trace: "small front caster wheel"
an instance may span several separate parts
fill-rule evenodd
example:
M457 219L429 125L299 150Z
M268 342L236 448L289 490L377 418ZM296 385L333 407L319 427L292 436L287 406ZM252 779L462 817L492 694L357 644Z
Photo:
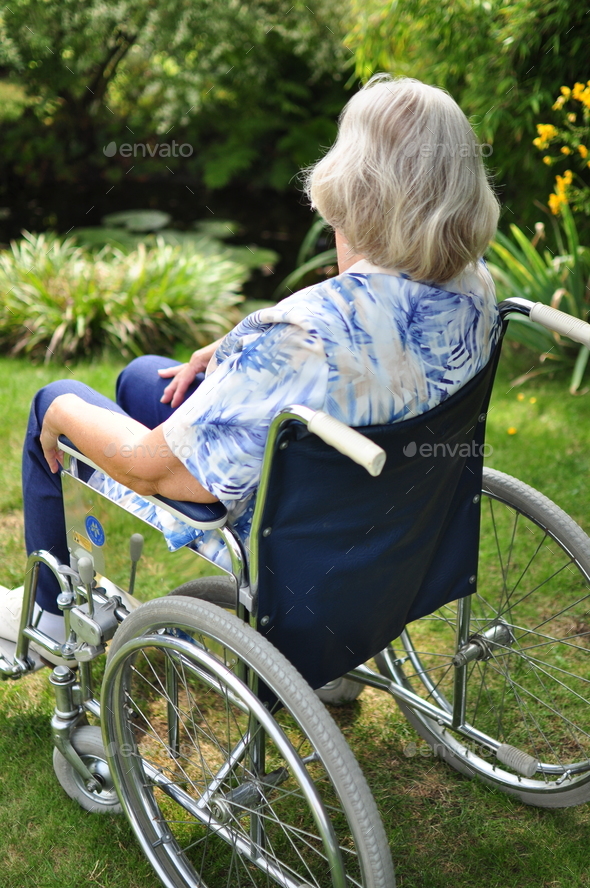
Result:
M113 783L108 765L100 728L96 726L84 726L74 731L71 737L71 742L74 748L101 787L100 791L87 789L84 779L71 765L56 747L53 753L53 767L58 780L65 792L83 808L91 813L118 814L122 811Z

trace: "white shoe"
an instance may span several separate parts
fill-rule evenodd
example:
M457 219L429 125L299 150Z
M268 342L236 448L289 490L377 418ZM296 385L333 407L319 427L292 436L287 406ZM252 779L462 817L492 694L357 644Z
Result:
M0 585L0 652L9 662L13 662L16 650L16 644L19 632L23 600L23 586L10 590ZM34 619L38 627L56 640L61 645L65 639L65 631L63 618L43 611L35 603ZM34 671L48 665L65 665L71 668L76 666L76 662L63 659L43 649L31 641L29 647L29 658L34 662ZM44 627L43 622L50 625Z

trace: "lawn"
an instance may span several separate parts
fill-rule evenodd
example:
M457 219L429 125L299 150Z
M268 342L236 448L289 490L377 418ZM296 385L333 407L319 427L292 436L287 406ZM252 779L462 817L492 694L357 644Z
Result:
M589 886L588 849L590 838L590 809L540 810L524 806L459 775L435 759L390 700L367 688L356 703L333 711L369 780L390 840L400 888L574 888ZM76 884L116 888L156 888L157 882L144 860L124 819L88 815L66 798L53 776L50 724L52 701L44 671L21 681L0 685L0 808L4 827L0 836L0 884L5 888L61 888ZM493 449L487 464L515 475L545 493L590 531L590 494L587 481L590 448L589 395L568 396L565 374L536 376L517 386L513 381L536 364L529 354L507 350L502 358L488 419L488 441ZM71 374L112 396L119 364L105 361L73 368L31 367L28 362L0 359L0 434L5 443L0 475L0 583L11 586L22 582L23 564L19 453L30 400L36 389L51 380ZM148 566L148 576L158 572Z

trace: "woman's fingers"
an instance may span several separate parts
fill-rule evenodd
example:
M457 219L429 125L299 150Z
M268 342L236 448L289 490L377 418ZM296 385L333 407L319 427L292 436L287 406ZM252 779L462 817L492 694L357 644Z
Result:
M160 377L165 378L173 377L177 375L184 365L181 364L166 368L160 369L157 371Z
M57 446L57 436L44 426L41 433L40 440L44 456L49 466L52 473L56 473L63 459L63 455Z
M158 373L161 378L168 378L172 377L170 384L165 388L161 399L161 403L168 403L172 401L178 385L178 377L181 372L188 365L184 364L180 364L167 368L159 369Z
M164 390L162 395L160 401L165 404L171 401L173 397L177 384L175 378Z
M183 402L187 391L190 386L194 382L195 376L194 372L189 368L187 374L180 374L174 379L175 386L170 403L171 408L175 408Z
M187 391L194 381L196 373L190 364L184 364L177 367L168 369L175 370L174 376L169 385L165 388L161 399L161 403L170 403L171 408L175 408L183 402ZM162 377L166 371L159 371Z

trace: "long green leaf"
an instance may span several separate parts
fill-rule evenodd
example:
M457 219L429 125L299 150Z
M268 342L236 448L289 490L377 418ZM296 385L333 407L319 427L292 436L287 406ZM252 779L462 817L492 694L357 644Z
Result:
M589 349L585 346L582 345L579 350L570 382L569 390L571 394L575 394L580 386L590 353Z
M297 256L296 265L300 266L309 259L316 247L317 242L322 232L329 227L327 222L320 215L314 222L307 233L302 243Z
M274 293L274 297L278 299L282 297L286 291L293 292L297 285L308 273L321 267L336 264L337 259L336 250L332 248L313 257L298 268L284 279L279 285Z

